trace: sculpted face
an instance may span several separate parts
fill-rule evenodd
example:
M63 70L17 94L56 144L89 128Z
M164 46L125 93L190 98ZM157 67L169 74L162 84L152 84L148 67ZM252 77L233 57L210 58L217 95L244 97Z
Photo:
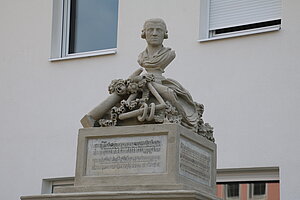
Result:
M145 30L144 28L145 34L145 38L148 44L149 45L154 46L158 46L162 45L166 31L166 29L164 25L161 22L151 21L145 25Z

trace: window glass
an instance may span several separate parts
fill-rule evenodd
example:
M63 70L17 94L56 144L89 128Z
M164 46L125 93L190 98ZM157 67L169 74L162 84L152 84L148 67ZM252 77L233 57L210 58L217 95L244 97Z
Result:
M266 191L266 184L264 183L254 183L253 195L265 195Z
M239 184L237 183L229 183L231 184L227 184L227 197L239 197Z
M84 52L99 50L116 48L117 44L117 34L118 12L118 0L71 0L70 15L69 42L68 50L68 54Z

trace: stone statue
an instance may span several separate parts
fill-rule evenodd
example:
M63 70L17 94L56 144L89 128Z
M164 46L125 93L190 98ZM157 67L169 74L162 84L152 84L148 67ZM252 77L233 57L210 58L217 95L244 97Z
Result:
M165 69L172 61L176 56L174 51L169 48L163 46L163 40L168 38L168 32L165 22L161 19L149 19L144 24L141 37L147 41L147 46L145 50L141 52L138 58L139 65L145 69L146 73L142 73L144 69L139 69L130 76L127 80L119 79L113 80L108 89L111 95L81 119L82 127L101 127L112 126L133 125L159 123L177 123L192 130L196 133L201 135L214 142L213 133L213 128L202 120L202 115L204 111L204 106L193 101L192 97L186 89L179 83L172 79L166 78L162 75Z

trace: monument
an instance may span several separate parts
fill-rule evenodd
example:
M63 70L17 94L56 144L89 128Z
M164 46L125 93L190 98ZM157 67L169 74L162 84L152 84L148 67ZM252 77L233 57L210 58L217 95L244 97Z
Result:
M98 199L131 200L135 199L154 200L211 200L216 199L216 147L213 136L213 129L208 123L204 123L202 117L204 110L204 106L193 101L192 97L182 85L173 79L166 78L162 75L165 69L175 57L175 52L169 48L163 46L163 40L168 38L168 32L165 22L161 19L149 19L144 24L141 36L147 43L147 48L138 56L138 62L141 67L126 79L117 79L112 81L108 88L110 95L102 102L83 117L81 121L84 128L79 130L75 179L74 186L57 187L52 194L20 197L24 200L39 200L51 199L55 200Z

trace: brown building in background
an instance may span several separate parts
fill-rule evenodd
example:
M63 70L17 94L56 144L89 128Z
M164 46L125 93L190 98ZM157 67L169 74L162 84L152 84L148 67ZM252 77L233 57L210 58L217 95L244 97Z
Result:
M217 196L224 200L280 200L280 190L279 171L279 167L262 167L260 168L250 168L228 169L219 169L217 175Z

